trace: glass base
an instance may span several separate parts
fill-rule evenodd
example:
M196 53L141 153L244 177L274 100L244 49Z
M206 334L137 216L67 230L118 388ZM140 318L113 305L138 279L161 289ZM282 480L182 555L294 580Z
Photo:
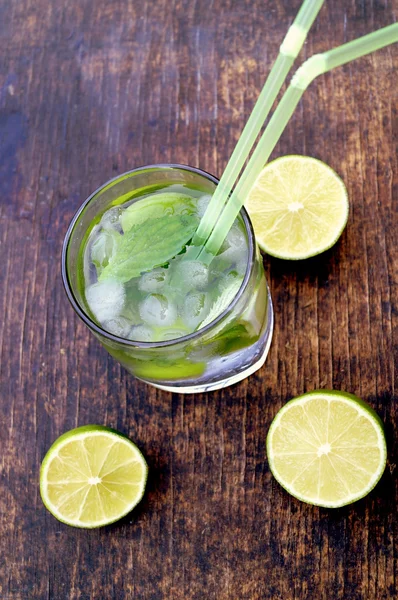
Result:
M272 340L274 324L274 315L272 302L270 294L268 289L268 311L266 326L266 335L264 347L260 358L253 364L249 365L246 369L224 379L207 383L182 386L177 386L161 385L151 382L143 380L142 381L159 389L175 393L188 394L209 392L225 388L237 383L254 373L262 367L267 357Z

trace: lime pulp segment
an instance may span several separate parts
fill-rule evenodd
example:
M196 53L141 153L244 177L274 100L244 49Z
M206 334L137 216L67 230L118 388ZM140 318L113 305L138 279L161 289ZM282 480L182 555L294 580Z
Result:
M310 157L293 155L282 157L268 164L260 174L250 192L245 205L252 220L258 244L266 253L280 258L294 260L307 258L318 254L330 248L339 238L347 222L349 209L347 192L342 180L329 166L318 160Z
M40 491L44 504L56 518L72 526L91 528L112 523L130 512L143 496L147 477L147 466L144 458L136 446L127 438L115 431L104 427L93 425L78 428L68 432L56 440L47 453L42 464L40 479Z
M386 445L382 424L376 413L364 402L353 395L340 392L323 390L306 394L290 401L279 411L271 425L267 438L267 452L271 471L280 484L292 495L305 502L326 507L338 507L355 501L365 496L376 484L384 471L386 462Z

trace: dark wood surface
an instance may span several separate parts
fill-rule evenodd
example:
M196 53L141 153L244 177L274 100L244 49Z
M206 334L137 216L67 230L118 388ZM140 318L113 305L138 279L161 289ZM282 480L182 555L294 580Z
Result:
M351 203L350 221L338 245L321 257L296 264L264 258L276 312L276 328L268 360L259 372L232 388L210 394L187 396L160 392L132 378L104 350L75 315L64 294L59 270L62 240L73 213L92 190L116 174L146 163L183 162L220 175L267 75L282 38L299 6L298 0L3 0L0 6L0 136L1 248L0 561L0 600L134 599L219 600L384 600L397 598L397 380L398 338L397 47L386 49L325 75L310 87L273 155L310 154L330 164L345 179ZM320 387L348 390L367 400L385 421L390 461L380 484L367 498L339 511L310 507L288 496L270 475L265 449L266 432L277 410L294 395ZM127 433L143 451L151 468L146 497L129 518L114 526L92 531L77 530L56 522L41 503L38 486L40 462L51 443L64 431L88 423L106 424ZM328 1L301 54L301 59L395 21L398 15L396 0Z

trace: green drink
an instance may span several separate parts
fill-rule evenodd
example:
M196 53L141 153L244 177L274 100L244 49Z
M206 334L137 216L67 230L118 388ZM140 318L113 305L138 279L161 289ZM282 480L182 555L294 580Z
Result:
M243 210L237 218L220 250L210 263L190 259L190 242L215 188L216 180L201 171L176 165L149 167L130 172L105 185L88 199L73 220L65 241L63 267L65 287L74 308L110 353L137 377L164 389L186 392L216 389L239 381L261 366L265 359L272 333L272 308L261 262L247 214Z

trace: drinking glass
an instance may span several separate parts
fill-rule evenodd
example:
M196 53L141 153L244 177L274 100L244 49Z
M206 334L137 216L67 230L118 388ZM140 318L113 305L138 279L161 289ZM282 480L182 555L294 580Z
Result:
M84 295L83 253L86 240L93 223L98 223L103 213L113 204L127 197L129 203L140 200L142 196L174 184L182 185L205 194L213 194L219 180L200 169L178 164L162 164L142 167L125 173L106 183L89 196L74 216L65 237L62 255L62 276L66 293L75 311L108 352L134 376L156 387L172 392L187 393L211 391L229 386L245 378L257 370L264 364L271 341L273 329L273 308L268 286L265 278L262 259L256 243L253 228L246 210L242 208L238 218L245 232L248 258L243 281L236 295L215 319L204 327L180 338L157 342L135 341L118 337L102 328L90 315Z

